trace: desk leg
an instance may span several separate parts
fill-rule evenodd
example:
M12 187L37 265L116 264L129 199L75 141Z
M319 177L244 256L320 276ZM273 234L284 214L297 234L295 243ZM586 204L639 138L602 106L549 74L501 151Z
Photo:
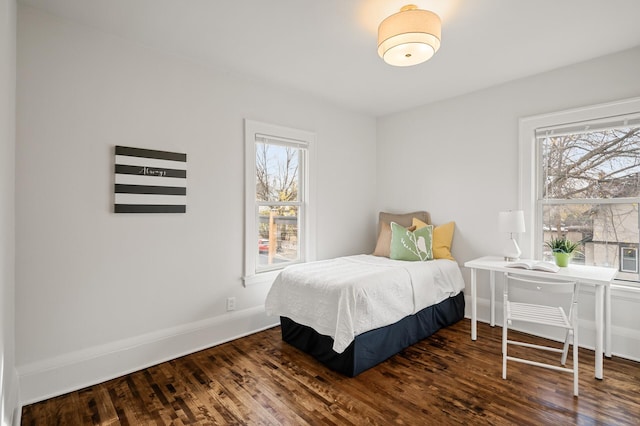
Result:
M595 319L596 331L595 354L595 376L598 380L603 378L603 338L604 318L603 314L604 300L604 296L605 290L603 285L595 285Z
M491 327L495 327L495 271L491 270L493 271L490 271L490 325Z
M472 268L471 271L471 339L475 341L477 338L477 301L476 286L477 272L475 268Z
M611 290L610 285L606 285L604 289L605 297L605 355L608 359L612 357L612 337L611 322Z

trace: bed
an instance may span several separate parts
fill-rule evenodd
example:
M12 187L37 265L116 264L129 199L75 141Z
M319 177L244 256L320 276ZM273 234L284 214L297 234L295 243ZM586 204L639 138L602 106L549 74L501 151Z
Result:
M265 302L267 314L280 317L282 340L309 354L330 368L347 376L353 377L383 361L405 348L464 318L464 281L459 267L449 252L453 229L448 239L446 252L436 250L440 243L437 238L433 238L434 259L426 261L414 261L400 260L386 255L386 226L392 222L409 228L416 220L434 230L427 212L415 212L402 215L380 214L378 243L374 254L355 255L289 266L280 273L272 285ZM382 254L378 246L383 247Z

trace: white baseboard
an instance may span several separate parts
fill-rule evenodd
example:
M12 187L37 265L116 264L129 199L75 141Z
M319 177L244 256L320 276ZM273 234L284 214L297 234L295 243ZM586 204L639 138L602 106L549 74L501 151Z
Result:
M612 323L612 355L631 360L640 362L640 330L624 327ZM591 350L595 350L595 321L588 319L580 318L579 322L580 326L580 332L579 343L580 347L586 348ZM490 323L490 305L488 299L477 298L477 318L479 322ZM561 341L561 338L545 332L543 329L531 328L515 328L515 329L542 337L554 340ZM501 327L502 315L502 302L495 302L495 317L496 325ZM470 297L465 296L466 305L465 318L471 318L471 304ZM481 340L481 333L478 333L478 340Z
M170 360L275 326L279 323L279 318L266 316L263 305L249 309L231 312L225 315L151 333L66 354L53 358L17 367L18 373L21 405L30 404L96 384Z

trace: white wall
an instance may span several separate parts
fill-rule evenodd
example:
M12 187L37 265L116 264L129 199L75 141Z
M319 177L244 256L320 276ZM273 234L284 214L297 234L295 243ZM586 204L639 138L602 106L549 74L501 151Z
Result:
M15 129L15 79L16 57L16 0L0 0L0 424L5 425L11 424L15 409L18 407L18 382L15 368L14 313L15 266L15 206L14 187Z
M18 57L16 185L17 234L16 269L16 354L23 404L103 380L276 324L277 318L265 317L263 304L269 285L244 288L241 281L243 253L243 118L317 132L317 251L319 259L373 250L375 219L375 120L296 93L246 79L59 20L29 7L20 6L18 13ZM114 144L182 152L188 155L187 214L113 215L113 148ZM237 311L226 313L224 300L231 296L237 297Z
M640 65L640 48L633 49L473 93L378 119L378 208L383 209L411 210L428 208L435 224L453 220L457 223L452 250L459 264L483 255L499 254L503 241L497 230L497 211L518 207L518 118L640 96L638 72ZM640 335L636 327L640 322L640 302L635 294L616 291L613 300L613 352L640 360ZM478 315L488 320L488 309L487 274L479 274L479 294L484 300ZM593 330L582 334L581 339L587 346L593 346ZM581 314L587 327L593 327L593 317L584 308ZM594 295L584 296L586 307ZM464 270L467 283L470 273Z

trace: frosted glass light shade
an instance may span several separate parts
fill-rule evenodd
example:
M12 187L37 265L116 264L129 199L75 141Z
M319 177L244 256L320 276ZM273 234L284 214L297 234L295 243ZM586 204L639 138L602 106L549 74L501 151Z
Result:
M409 66L421 63L431 58L439 50L441 37L441 21L438 15L430 11L418 9L415 5L408 5L403 7L401 11L388 17L380 23L378 30L378 54L386 63L396 66Z
M517 210L513 211L507 211L499 212L498 225L499 223L499 232L510 233L521 233L525 232L525 226L524 215L522 210Z

